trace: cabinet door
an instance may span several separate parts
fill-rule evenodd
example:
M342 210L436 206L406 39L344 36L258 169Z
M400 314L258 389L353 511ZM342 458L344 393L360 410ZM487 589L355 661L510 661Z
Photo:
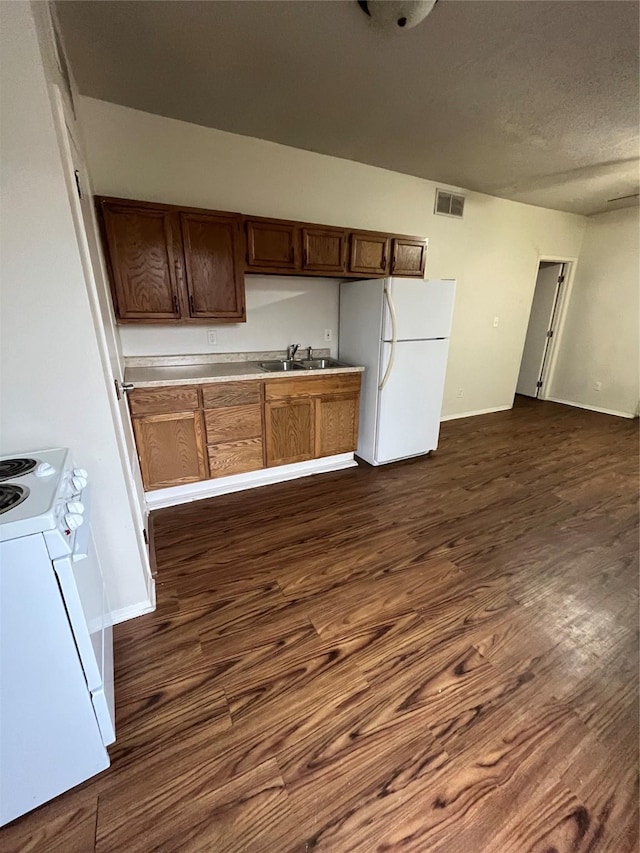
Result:
M359 394L347 396L323 396L315 399L315 455L319 457L355 451L357 446L359 405Z
M207 478L208 474L205 456L201 411L150 415L133 419L134 429L145 489L154 489L199 481Z
M349 272L373 275L383 275L387 273L389 268L389 238L383 235L374 235L362 233L352 233L351 238Z
M346 240L347 235L344 231L335 229L309 228L302 228L303 254L303 269L313 271L324 272L344 272L346 260L345 256Z
M265 409L266 460L268 467L304 461L314 457L314 401L308 398L266 402Z
M416 276L423 277L425 270L427 245L425 240L415 240L404 238L394 238L392 252L391 275L404 276Z
M101 208L117 316L123 320L174 320L180 318L180 311L176 277L172 214L166 210L102 202Z
M247 258L249 267L266 268L289 270L299 269L298 245L299 237L299 231L296 225L282 222L267 222L256 220L247 220L246 224L247 236Z
M189 303L190 317L240 321L245 320L244 278L239 250L240 231L238 218L192 213L180 213L180 219L184 254L185 272Z

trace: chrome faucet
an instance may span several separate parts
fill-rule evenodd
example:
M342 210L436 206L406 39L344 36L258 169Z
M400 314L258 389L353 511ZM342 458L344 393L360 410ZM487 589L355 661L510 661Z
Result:
M292 344L287 346L287 361L291 361L294 359L299 347L299 344Z

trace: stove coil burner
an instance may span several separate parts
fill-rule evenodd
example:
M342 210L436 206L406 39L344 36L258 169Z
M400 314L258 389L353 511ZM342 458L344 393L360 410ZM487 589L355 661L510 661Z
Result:
M0 481L3 481L20 477L33 471L37 465L37 460L29 458L13 458L0 461Z
M29 496L29 489L26 487L10 484L0 485L0 514L4 513L17 506L23 502Z

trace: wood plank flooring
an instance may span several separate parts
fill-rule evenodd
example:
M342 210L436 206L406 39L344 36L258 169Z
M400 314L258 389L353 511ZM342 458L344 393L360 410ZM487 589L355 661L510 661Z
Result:
M443 424L440 450L430 457L375 469L365 466L156 512L158 611L115 629L117 732L110 770L0 831L2 851L192 851L269 853L407 851L450 853L628 853L638 849L638 448L636 422L519 398L513 411Z

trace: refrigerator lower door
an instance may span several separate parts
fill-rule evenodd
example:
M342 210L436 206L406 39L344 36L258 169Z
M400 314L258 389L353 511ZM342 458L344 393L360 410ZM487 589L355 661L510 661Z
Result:
M401 341L396 343L393 367L379 396L375 451L375 463L380 464L427 453L437 447L449 341L444 340ZM380 381L384 375L391 353L391 343L383 343L380 365Z
M455 280L431 280L392 278L387 280L386 285L390 297L395 307L395 335L397 340L414 340L450 337L456 285ZM390 311L385 307L383 322L382 339L388 341L392 339L394 330Z

